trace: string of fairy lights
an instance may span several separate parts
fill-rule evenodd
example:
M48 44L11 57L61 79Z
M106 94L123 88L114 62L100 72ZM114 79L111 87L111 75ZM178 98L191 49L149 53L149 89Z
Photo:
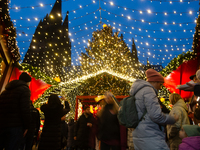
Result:
M171 52L173 51L188 51L192 50L188 48L193 37L187 37L181 36L173 38L167 38L161 35L158 36L156 35L153 36L148 33L147 34L137 33L131 33L127 30L126 21L123 25L126 27L124 28L112 26L108 23L103 25L102 29L102 23L100 18L100 22L93 24L92 25L82 29L82 31L78 31L72 32L66 29L68 35L69 32L70 37L77 37L70 40L73 42L79 41L77 44L72 45L72 48L78 57L78 59L71 58L75 60L73 67L73 69L69 72L66 71L66 77L67 81L64 85L68 84L69 88L73 88L70 84L77 84L74 88L72 92L64 94L74 102L75 95L80 94L81 90L75 88L80 86L76 83L82 83L88 79L96 77L98 73L102 76L107 76L101 73L108 73L109 75L124 79L126 83L132 82L137 78L144 78L144 71L139 70L138 67L144 65L136 61L135 62L131 61L137 57L135 57L136 51L130 52L131 46L135 43L138 50L138 56L142 55L145 59L148 53L150 59L152 57L158 59L159 62L162 59L164 62L166 58L171 59L177 55ZM48 53L55 48L59 50L60 47L56 45L61 44L59 40L62 36L57 36L58 41L52 43L48 43L48 46L53 47L44 52L47 57L49 57ZM36 32L38 33L34 34L32 42L44 42L43 39L38 39L37 37L40 33ZM61 59L69 55L62 56L58 57L58 52L48 60L52 60L57 57ZM93 33L80 36L84 31L88 31L89 27ZM51 33L40 32L43 33L46 40ZM79 21L79 25L75 25L72 29L83 24L86 26L86 24ZM118 88L118 91L123 91L119 88L123 88L125 86L119 87L114 86L114 90ZM76 67L78 61L80 61L82 65L80 69L77 65ZM127 34L134 35L134 38L126 37ZM65 30L55 30L55 32L61 33ZM159 41L159 44L155 42L153 44L150 40ZM171 43L163 44L162 41L168 41ZM36 51L31 57L37 57ZM160 34L164 33L161 28L161 31L156 31ZM89 86L89 92L92 87L93 89L93 84ZM69 114L74 117L74 111ZM191 30L191 26L186 24L190 28L185 30ZM77 19L86 18L87 15ZM41 104L39 99L36 104ZM142 42L137 38L140 38L144 40ZM102 89L102 87L98 87L97 90ZM46 21L45 23L50 24L48 23L52 21ZM73 103L73 108L75 108L75 103ZM139 30L139 29L133 25L134 28ZM31 35L25 35L27 38ZM150 41L145 41L145 39L149 39ZM82 90L84 89L84 86L81 86ZM43 26L39 32L43 30ZM81 42L85 44L81 46ZM139 44L145 46L137 46ZM67 95L69 94L73 94L73 96ZM120 36L121 32L124 34ZM170 52L167 54L163 52ZM159 52L153 53L158 50ZM149 31L152 31L151 27ZM101 31L97 31L98 28ZM171 30L175 32L177 30ZM182 49L179 47L185 47ZM179 30L181 35L181 30ZM87 43L87 38L89 40ZM94 15L96 16L95 11ZM50 18L54 18L50 16ZM51 35L52 37L55 35ZM86 50L82 49L86 48Z
M138 50L139 60L140 58L142 63L146 63L146 57L154 57L158 55L153 52L155 51L159 51L161 56L169 61L163 61L161 57L159 61L152 59L149 63L156 64L160 64L161 60L165 64L170 61L169 56L172 58L185 51L191 50L192 41L195 30L195 21L198 15L198 7L192 7L193 5L197 5L199 1L149 1L152 5L157 4L161 6L167 3L170 5L177 5L181 4L188 5L188 9L173 9L166 11L154 11L155 8L151 9L144 9L144 7L140 10L133 7L126 7L119 3L109 1L101 0L101 9L99 10L98 0L85 3L81 3L77 0L72 2L75 2L79 4L74 5L72 9L69 9L69 31L70 39L72 43L72 63L75 65L79 65L79 61L78 58L81 52L85 52L85 48L87 47L88 41L92 36L92 32L98 29L102 29L102 24L99 24L100 17L98 11L102 10L101 11L102 15L103 23L110 25L120 33L122 33L127 44L130 49L132 44L132 37L135 41L135 43ZM20 16L17 18L11 16L11 17L15 24L16 28L18 32L18 37L22 37L18 41L18 45L20 45L21 54L23 54L22 59L25 54L33 35L32 29L36 27L39 20L44 18L44 16L51 11L37 17L32 17ZM35 12L39 9L50 6L52 7L54 3L50 3L48 4L43 4L31 6L27 6L23 7L22 6L16 7L11 6L10 11L11 13L14 10L27 10ZM156 17L161 16L164 18L173 17L177 17L182 18L186 16L186 15L193 19L188 20L184 19L181 21L163 21ZM162 36L167 33L172 34L176 34L180 33L180 37L173 36L175 37ZM149 19L138 19L146 15L150 15ZM23 22L27 22L30 24L34 23L34 26L24 25ZM63 1L63 5L70 2L70 1ZM156 18L151 21L152 14ZM140 28L140 23L146 23L147 25L142 25ZM163 54L163 52L170 52L170 54ZM158 28L159 24L163 28ZM27 40L22 40L25 36ZM188 34L183 36L182 37L183 33ZM113 9L119 10L114 12ZM124 21L117 21L121 19ZM135 2L130 0L129 2ZM93 8L90 11L91 6ZM139 18L132 17L134 16Z

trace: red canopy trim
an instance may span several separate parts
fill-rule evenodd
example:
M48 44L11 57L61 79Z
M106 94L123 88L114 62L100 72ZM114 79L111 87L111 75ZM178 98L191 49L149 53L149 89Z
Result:
M197 57L196 59L183 62L177 69L173 71L166 77L165 78L165 82L164 86L172 93L174 92L180 94L182 98L186 99L190 98L193 94L193 92L185 91L177 89L176 90L177 85L180 85L187 84L185 83L190 81L189 77L195 74L198 68L198 64Z
M37 79L37 80L34 78L27 72L32 78L31 82L29 87L31 92L31 97L30 99L34 102L52 85L46 83L40 79ZM21 75L22 72L25 72L18 69L19 68L14 68L12 74L10 78L10 81L14 80L18 80L20 75Z

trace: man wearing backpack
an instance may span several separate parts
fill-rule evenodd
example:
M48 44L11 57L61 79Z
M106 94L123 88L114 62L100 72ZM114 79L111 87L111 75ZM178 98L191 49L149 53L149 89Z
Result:
M165 135L161 125L172 124L174 124L178 118L175 116L170 116L167 114L162 113L162 112L157 96L158 91L164 83L164 79L161 74L156 71L153 69L149 69L146 71L147 81L142 80L138 79L134 82L130 90L130 96L135 96L136 101L135 102L136 108L138 112L138 118L140 119L142 118L138 125L133 132L133 141L135 150L169 150L169 149L166 142L165 141Z

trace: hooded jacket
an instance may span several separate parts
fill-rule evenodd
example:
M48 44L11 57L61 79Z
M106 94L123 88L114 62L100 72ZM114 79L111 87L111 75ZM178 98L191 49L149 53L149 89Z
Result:
M43 128L41 135L40 144L39 142L38 150L57 150L61 149L61 128L61 117L68 113L70 111L70 107L67 101L65 101L65 108L64 110L63 105L53 105L45 104L40 107L41 111L44 112L45 120Z
M170 115L174 115L174 114L178 116L179 118L179 120L173 125L167 125L167 134L169 141L170 149L178 149L178 147L182 140L181 139L179 136L179 130L181 129L182 125L190 125L190 123L187 112L188 110L188 109L184 101L182 100L184 99L181 99L179 100L174 104L172 109L170 113L168 114Z
M179 150L200 150L200 136L190 136L192 137L187 137L183 139L182 138L182 142L179 146Z
M131 88L130 93L131 96L135 95L136 101L136 106L138 113L138 117L141 118L146 109L147 112L143 118L133 132L133 138L134 148L137 150L137 149L148 150L161 150L159 149L165 150L169 149L165 141L165 136L164 132L160 129L159 125L173 124L175 123L175 119L173 117L166 114L162 113L160 105L158 101L157 95L157 91L150 83L143 80L137 79L133 84Z
M17 127L21 126L25 129L28 129L30 124L30 90L26 82L25 82L21 80L14 80L7 84L7 85L4 91L1 93L0 98L0 128L9 127Z

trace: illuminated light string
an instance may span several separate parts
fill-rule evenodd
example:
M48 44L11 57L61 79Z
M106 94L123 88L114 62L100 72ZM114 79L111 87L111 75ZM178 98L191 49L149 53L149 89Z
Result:
M145 57L145 54L148 54L148 57L150 55L150 57L151 55L153 59L155 55L158 56L160 56L169 57L169 56L165 54L162 55L158 54L160 55L156 54L153 54L153 53L148 51L149 52L144 52L138 51L138 56L140 56L140 55L144 57ZM187 50L192 50L190 49L182 49L183 53L184 52ZM75 58L79 57L80 55L77 54L77 57L73 57L75 61ZM163 50L160 50L161 54ZM170 57L172 57L172 54L170 54ZM144 51L146 48L143 48ZM77 59L76 59L76 61L79 61ZM165 50L168 51L170 50ZM174 58L174 53L173 56ZM157 56L156 58L158 58ZM142 47L141 46L141 48L142 48ZM148 48L148 50L149 50L149 49ZM141 55L141 53L142 53L142 54ZM176 55L175 54L175 56L176 56ZM159 59L160 59L160 58L159 57ZM152 55L151 54L152 53ZM77 63L77 62L76 62L76 63Z
M89 39L82 39L86 36L90 36L91 35L87 33L86 35L83 35L79 37L74 38L77 40L80 38L83 42L84 43L86 43L86 40L91 40ZM180 40L187 39L185 40L192 39L194 38L184 38L176 39L178 38L174 39L166 38L168 41L172 41L170 40L177 42L175 41ZM177 45L169 44L170 45L164 44L150 44L153 46L157 45L160 46L166 46L164 47L169 46L179 46L176 44ZM131 42L133 41L130 39L129 39L124 38L124 41L128 40L126 41ZM143 45L143 42L138 42L136 38L135 42L137 42L142 45ZM17 41L20 42L24 42L22 43L29 42L30 42L30 38L29 41ZM182 46L187 45L191 45L189 44L178 44L180 45L184 45ZM143 38L145 36L139 35L135 35L138 36L139 36ZM154 38L155 41L155 39L158 40L159 39L160 41L161 38ZM74 39L71 39L72 42L74 42ZM77 44L82 44L80 42ZM91 33L92 35L93 30ZM95 24L94 26L96 26ZM124 30L123 32L125 32ZM149 43L148 45L150 45ZM163 41L163 38L162 39Z
M191 43L184 44L186 43L182 44L149 44L148 42L141 42L137 41L137 39L133 41L136 43L138 43L142 45L150 45L154 47L154 46L158 46L158 47L162 46L169 47L167 46L174 47L181 46L182 45L184 47L187 45L192 45L192 43L190 44ZM125 42L126 40L132 44L132 40L130 39L123 38ZM82 39L79 40L86 41L84 38L84 40Z
M171 12L152 12L150 9L146 10L139 10L130 8L117 5L114 4L113 2L107 2L103 0L100 1L104 2L104 6L105 5L108 3L112 6L116 6L116 7L121 8L125 10L131 10L133 12L139 12L141 14L145 13L152 14L164 14L165 16L169 14L187 14L185 13L192 15L190 14L197 13L198 15L199 11L195 11L183 12L179 12L175 11Z
M53 3L48 4L40 3L39 5L29 6L19 7L21 6L16 7L18 6L14 7L13 7L8 8L12 10L13 9L19 10L17 9L22 9L29 8L34 9L40 7L49 6L53 7L51 6L55 4ZM79 6L79 8L72 10L70 11L73 12L74 10L78 10L81 9L85 7L87 7L92 4L96 2L98 0L92 0L94 1L90 3L83 6ZM64 0L61 2L65 2L70 0Z
M93 31L91 32L89 32L85 35L83 35L79 37L75 38L76 39L82 38L86 36L91 36L89 35L93 33ZM31 40L30 39L27 41L17 41L20 42L30 42ZM70 42L74 42L74 39L70 39L73 40Z
M140 21L141 22L150 23L163 24L167 25L168 23L169 25L172 24L174 25L179 24L179 25L182 24L186 24L195 23L193 22L179 23L174 22L170 23L164 22L166 23L159 23L158 21L156 22L152 22L141 20L134 19L130 17L131 16L126 17L123 15L119 15L105 10L103 10L109 14L112 14L116 16L116 15L120 17L126 18L130 20ZM35 17L30 19L31 18L25 19L23 19L21 16L20 19L11 19L15 22L17 21L15 20L25 20L29 21L34 20L39 21L37 20L41 19L43 18L39 18ZM89 15L98 11L98 9L94 11L89 13L86 12L86 15L79 17L73 17L75 18L68 21L71 21L82 18L83 17ZM64 14L66 14L65 12ZM196 23L196 20L195 21Z
M75 57L74 56L74 58L75 58Z
M164 51L168 52L172 51L170 52L174 51L173 52L177 51L178 53L179 49L181 51L182 49L183 53L185 51L190 51L193 49L189 48L190 49L184 48L177 48L179 47L168 49L157 49L153 48L143 47L138 46L138 48L141 49L145 50L145 51L146 54L147 53L146 50L148 50L148 51L151 50L158 51L162 53ZM81 50L82 53L84 51L80 49L83 48L84 47L78 47L74 50L76 51L80 51ZM143 53L145 52L143 52L140 51L142 50L138 50L138 55L140 55L140 53ZM163 55L159 55L162 56L166 56L166 54L161 54ZM173 55L171 54L170 54L171 56ZM154 55L156 55L155 53ZM84 50L85 52L85 49ZM79 57L79 54L78 55Z
M193 22L186 22L178 23L174 22L170 23L166 22L162 23L158 21L155 22L154 20L154 22L146 21L142 19L141 20L132 18L129 16L127 16L127 17L122 14L123 15L119 15L105 10L105 12L107 12L110 16L110 14L115 15L116 18L117 16L123 18L129 19L130 20L134 20L136 23L136 21L140 22L147 23L150 25L151 24L158 24L171 25L175 25L180 24L178 25L187 24L196 24L196 20Z
M105 72L109 74L125 80L132 82L134 82L136 79L130 76L125 75L123 74L117 73L114 71L110 69L107 70L106 68L101 70L100 70L95 73L87 74L89 75L84 75L80 77L75 78L74 80L74 78L70 79L66 82L61 82L60 85L67 84L71 84L80 82L84 80L86 80L90 78L94 77L100 74L105 73Z
M182 2L180 3L185 2L191 3L189 2L196 2L200 0L161 0L163 1L159 0L146 0L151 2L152 2L152 1L161 3L162 2L170 2L168 3L177 2ZM132 1L134 0L130 0Z
M158 30L148 29L141 28L130 26L125 25L120 23L117 23L113 21L111 21L105 18L101 18L107 21L108 22L112 22L114 26L115 25L118 24L120 26L125 26L127 28L131 28L133 30L138 29L139 31L143 31L147 32L151 31L155 33L158 32L170 32L168 33L175 32L185 32L183 33L189 32L193 32L196 30L194 29L189 29L173 30L170 29L166 30L162 29ZM94 23L91 21L98 20L96 19L96 18L89 21L83 23L75 26L69 27L69 29L73 29L74 31L75 27L81 28L79 27L82 25L87 26L87 24L85 23L91 22L89 23ZM35 28L37 26L27 26L25 27L19 26L15 28L27 28L27 29L31 28ZM42 26L49 26L49 24L45 25Z
M23 19L23 17L20 17L20 19L12 19L13 22L16 22L18 20L33 21L32 20L38 21L42 19L44 19L44 17L39 18L35 17L31 18ZM91 14L95 14L95 12L99 11L97 10L91 12L90 13L86 12L86 15L85 15L78 17L73 17L75 18L68 21L70 22L74 20L76 20L82 18ZM66 14L66 13L65 12L65 14ZM52 17L52 19L53 19L53 18Z
M72 34L76 34L83 31L90 29L88 28L92 29L94 29L92 28L96 26L97 27L101 24L99 23L92 26L88 27L83 28L85 29L80 29L80 31L72 32L70 33Z
M80 32L90 29L94 29L92 28L96 26L97 27L101 24L99 23L92 26L88 26L90 27L85 26L84 29L80 29L80 31L72 32L67 33L69 34L70 37L72 34L76 34L75 35ZM26 36L30 35L33 36L33 34L22 33L18 33L19 36L23 35L22 34ZM58 33L60 30L61 29L58 29ZM40 32L37 34L42 34ZM67 30L66 32L68 32ZM19 31L18 30L18 32L19 32ZM47 34L48 34L48 33L47 32Z
M55 3L45 4L41 3L38 5L33 6L29 6L19 7L21 6L11 7L9 8L10 10L15 9L17 10L22 9L29 8L34 9L39 7L50 6L54 4Z
M127 29L128 27L132 29L132 30L137 29L140 31L144 31L143 30L147 32L149 31L153 31L154 33L157 32L185 32L189 31L192 32L196 30L194 29L185 29L179 30L181 29L177 30L173 30L169 29L168 30L164 29L166 30L162 29L158 30L148 29L136 27L130 26L124 25L126 24L117 23L113 21L111 21L105 18L101 18L108 22L112 22L114 24L112 25L118 24L120 26L125 26ZM180 27L179 25L178 27Z
M159 51L161 53L165 51L166 52L173 52L171 51L175 52L176 50L176 52L183 51L183 52L188 51L192 51L192 49L190 48L185 49L187 48L174 48L177 50L169 49L156 49L143 47L139 47L139 49L144 49L142 50L138 50L138 55L141 55L141 53L145 54L145 53L149 53L149 50L154 50L154 52L157 51L158 52ZM158 55L164 56L167 54L160 54ZM77 50L75 48L75 51L80 51L80 50L81 49ZM80 55L76 53L78 57L79 55L80 57ZM144 50L146 52L141 52ZM157 55L157 54L152 53L152 54ZM81 50L82 53L84 51L82 50ZM170 54L171 56L173 55L171 54ZM85 52L85 49L84 50ZM148 52L147 51L148 49Z
M186 51L187 49L187 51L192 49L190 47L189 49L183 48L179 48L175 47L177 48L165 49L158 49L160 48L157 49L153 48L143 47L137 46L138 48L142 48L144 51L144 49L147 50L151 50L163 52L163 51L170 52L168 51L173 51L173 52L175 51L179 51L181 49L184 51ZM174 50L175 49L177 50Z
M117 28L118 30L119 31L133 35L136 37L148 38L156 40L160 39L158 40L165 40L172 41L170 40L174 41L181 40L179 41L186 39L186 40L191 39L193 39L193 37L185 38L166 38L152 37L150 35L146 36L137 34L133 34L131 31L131 33L128 31L122 30ZM71 34L75 34L76 36L76 34L85 30L88 30L89 28L92 29L93 29L94 26L98 27L100 24L101 23L97 24L96 24L92 26L87 28L87 29L86 28L81 30L82 31L73 32L69 33L69 36L71 36ZM115 29L115 27L112 28ZM98 30L97 28L96 30Z
M174 41L180 40L181 41L185 39L185 40L192 39L193 39L193 37L185 38L166 38L152 37L149 35L147 36L130 33L131 32L127 31L119 29L122 33L123 32L125 33L123 34L128 33L135 36L135 37L148 38L156 40L161 40Z
M167 47L168 46L174 47L175 45L177 47L179 45L175 44L177 45L168 44L170 45L164 44L151 44L152 47L153 45L153 47L157 45L158 47L163 46ZM87 41L91 39L83 39L84 36L82 36L78 38L81 38L80 41L81 39L81 42L77 42L78 44L82 44L80 43L83 42L81 43L87 44L86 40ZM137 42L142 45L151 45L147 42L138 42L136 38L135 42ZM126 40L130 42L133 40L124 38L124 41L126 41ZM184 47L186 46L184 45L193 45L191 44L178 44L181 45ZM28 41L19 41L17 42L21 42L25 43L26 42L30 42L30 40ZM74 42L73 38L72 41L73 42ZM89 36L89 34L86 35ZM76 47L75 44L74 47ZM77 37L76 39L78 39ZM25 48L24 46L23 48Z
M98 20L96 18L91 20L90 20L86 22L84 22L80 24L70 27L69 28L69 29L73 29L73 28L81 26L82 25L86 25L84 24L91 22L89 23L93 23L94 20ZM23 26L25 27L21 26L16 26L16 28L34 28L38 26ZM42 26L49 26L49 24L45 25Z
M185 32L187 30L182 30ZM170 29L169 32L172 32ZM165 31L163 30L161 29L161 31ZM139 30L141 30L140 28ZM93 13L93 12L92 11L92 13ZM132 26L132 28L133 28L133 27ZM191 30L190 31L191 33ZM27 34L26 35L27 37Z

